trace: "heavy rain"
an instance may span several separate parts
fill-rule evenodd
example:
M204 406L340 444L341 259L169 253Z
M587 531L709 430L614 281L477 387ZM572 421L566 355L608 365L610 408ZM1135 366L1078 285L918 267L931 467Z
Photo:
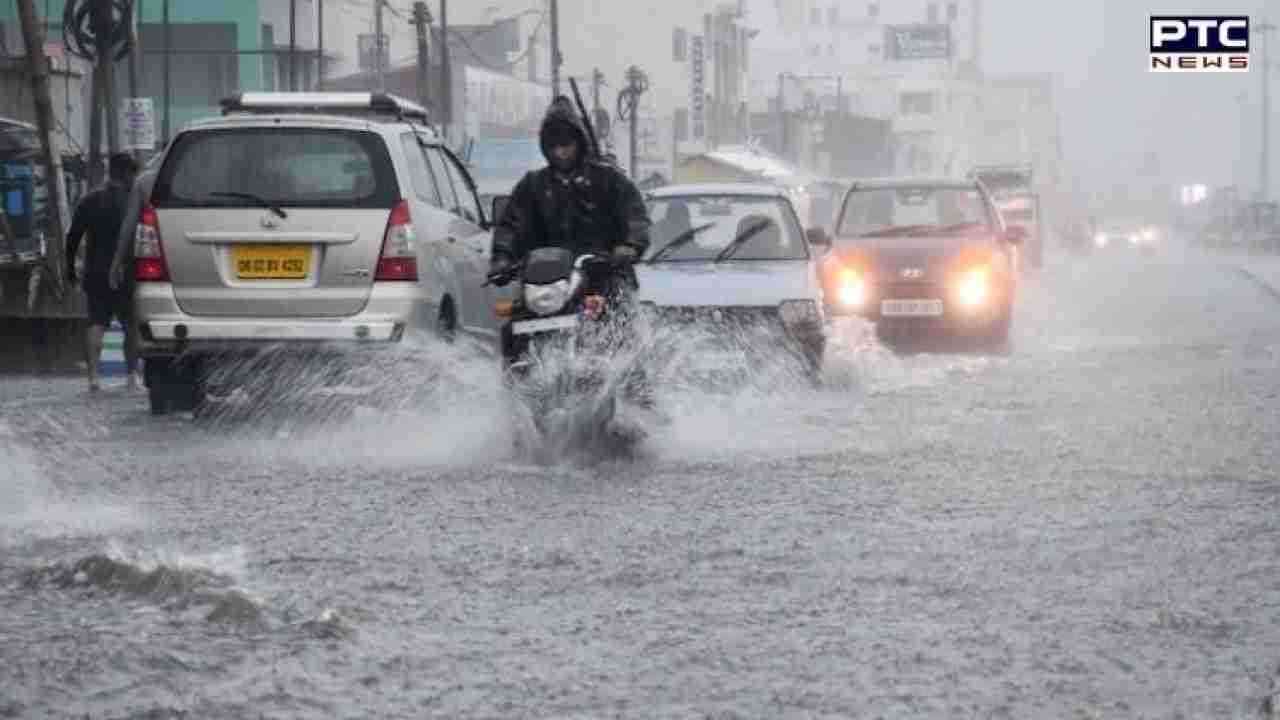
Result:
M1280 706L1280 229L1272 179L1271 3L1003 0L489 0L483 3L398 0L0 0L0 718L778 718L1279 718Z

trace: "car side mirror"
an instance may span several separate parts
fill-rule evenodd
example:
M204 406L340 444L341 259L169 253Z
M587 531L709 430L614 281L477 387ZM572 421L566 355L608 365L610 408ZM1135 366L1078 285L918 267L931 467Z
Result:
M820 247L828 250L832 244L831 238L822 227L811 227L806 230L805 236L808 242L811 246Z
M510 196L506 195L499 195L492 198L491 213L489 220L491 224L496 226L501 220L505 213L507 207L510 201Z
M1026 239L1028 234L1026 228L1022 226L1015 225L1007 228L1004 234L1004 238L1006 242L1012 245L1021 245Z

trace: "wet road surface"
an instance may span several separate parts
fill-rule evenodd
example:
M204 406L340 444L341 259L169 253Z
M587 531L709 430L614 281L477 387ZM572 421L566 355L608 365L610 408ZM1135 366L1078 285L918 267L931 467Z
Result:
M762 382L729 396L669 388L660 401L673 423L657 430L641 459L589 467L538 467L511 456L490 361L433 345L383 372L398 407L362 411L343 398L215 421L149 417L143 397L115 389L90 399L79 380L0 377L0 717L716 717L1260 717L1280 678L1280 303L1226 266L1166 257L1149 262L1060 259L1025 287L1010 355L894 354L848 321L830 355L826 389L789 390Z

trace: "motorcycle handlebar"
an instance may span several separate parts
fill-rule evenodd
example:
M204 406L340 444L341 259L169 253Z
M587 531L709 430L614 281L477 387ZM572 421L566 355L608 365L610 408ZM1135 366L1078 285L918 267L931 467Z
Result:
M613 269L619 269L631 266L639 262L639 257L620 257L612 255L585 254L578 257L574 262L577 267L593 264L600 265L607 265ZM523 261L514 264L503 270L492 272L487 275L482 287L495 286L504 287L516 278L524 267Z

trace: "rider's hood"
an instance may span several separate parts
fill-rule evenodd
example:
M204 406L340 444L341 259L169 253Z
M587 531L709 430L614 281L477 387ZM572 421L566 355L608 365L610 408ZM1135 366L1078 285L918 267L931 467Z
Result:
M557 126L570 128L577 136L580 144L580 150L579 159L584 159L589 150L589 144L586 129L572 103L566 96L559 96L550 105L544 117L539 134L540 146L544 157L550 165L552 161L548 144L548 135L550 130Z

